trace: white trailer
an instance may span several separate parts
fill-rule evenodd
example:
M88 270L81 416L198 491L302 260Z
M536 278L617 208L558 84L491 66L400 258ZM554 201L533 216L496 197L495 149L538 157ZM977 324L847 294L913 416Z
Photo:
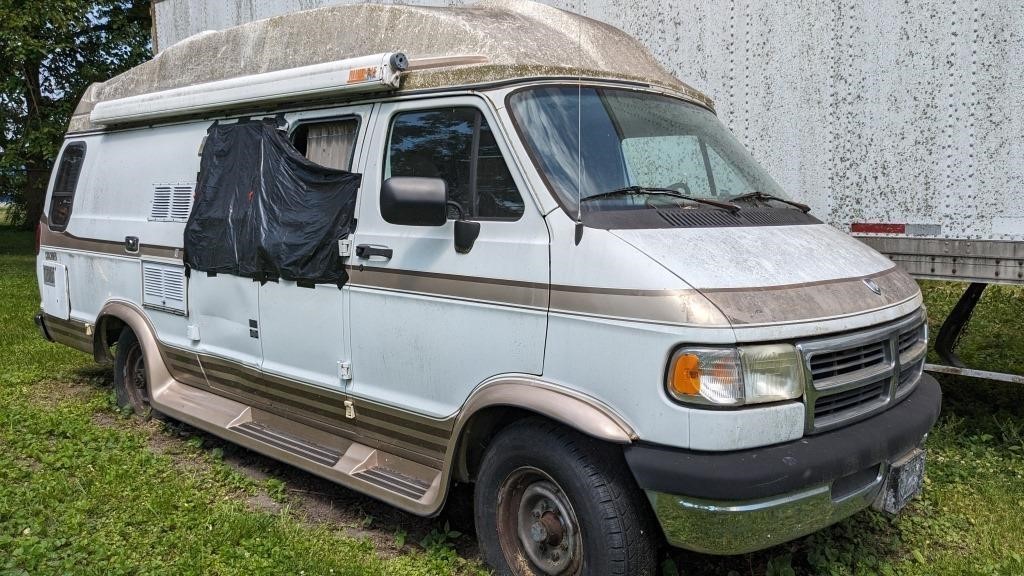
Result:
M993 283L1024 285L1024 94L1024 4L1015 0L908 0L808 2L797 0L731 0L715 3L692 0L541 0L546 3L607 22L639 38L676 77L685 78L715 101L718 115L789 193L813 207L816 216L883 252L917 278L972 282L936 337L936 348L950 366L930 366L934 370L1024 382L1024 377L963 370L952 349L986 285ZM154 44L159 49L204 30L225 28L242 22L327 4L351 3L344 0L237 0L224 4L194 0L155 0ZM412 4L471 4L462 0L408 0Z

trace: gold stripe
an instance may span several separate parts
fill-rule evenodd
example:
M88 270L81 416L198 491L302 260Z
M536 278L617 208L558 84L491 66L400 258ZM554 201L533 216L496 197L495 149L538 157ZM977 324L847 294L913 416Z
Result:
M714 326L727 327L733 324L751 325L806 321L880 309L903 302L914 295L917 289L914 281L894 267L879 273L859 277L750 288L682 289L654 290L552 285L548 288L543 284L372 267L354 267L349 269L353 286L390 290L399 290L461 299L535 308L549 305L552 312L677 325ZM870 277L882 287L882 296L875 295L862 282Z
M571 286L569 290L553 287L551 298L551 311L568 314L578 314L638 321L686 325L703 325L726 324L719 313L706 304L704 297L694 290L624 291L581 290Z
M182 260L184 251L179 247L173 247L144 244L140 245L138 252L127 252L123 241L117 241L83 238L75 236L67 232L59 232L51 230L47 225L43 224L40 228L40 246L73 250L125 257L156 257Z
M300 419L309 425L365 443L386 444L395 449L394 453L411 458L428 465L437 466L443 458L454 426L454 419L435 420L298 382L262 373L249 367L217 357L193 354L182 350L161 345L161 352L172 377L184 383L237 399L258 408L274 412L283 412L289 418ZM351 421L345 418L344 400L356 401L357 418Z
M349 266L350 285L359 288L402 291L434 296L556 312L673 325L716 326L743 325L748 326L798 322L841 316L885 308L905 301L917 292L914 281L894 267L880 273L859 277L762 287L650 290L556 285L501 279L362 266ZM45 225L42 229L43 245L126 256L122 243L108 241L83 239L65 233L51 232ZM144 245L140 250L141 255L181 259L180 248ZM861 281L869 278L875 280L883 290L881 295L875 295ZM286 381L274 379L276 383L287 385Z
M751 325L808 321L871 311L893 306L906 301L918 292L917 283L908 275L895 267L879 274L826 282L814 282L796 285L771 287L760 289L723 289L706 291L705 296L722 311L733 325ZM874 293L865 284L864 279L873 279L882 291L880 295Z
M65 345L86 353L93 354L93 340L91 336L85 334L85 330L87 323L75 320L66 320L48 315L44 315L44 323L48 333L54 342Z
M428 273L424 272L359 266L349 268L350 286L403 291L476 301L523 307L544 310L548 305L548 288L547 284L478 277Z

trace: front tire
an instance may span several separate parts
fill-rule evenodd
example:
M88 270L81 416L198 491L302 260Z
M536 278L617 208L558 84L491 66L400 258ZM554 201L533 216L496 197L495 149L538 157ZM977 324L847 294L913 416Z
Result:
M149 390L145 359L142 348L134 332L126 327L121 333L116 346L116 351L114 377L114 388L118 406L125 410L130 410L139 415L145 417L150 416L149 395Z
M648 576L655 573L657 545L661 534L653 528L649 506L629 473L620 451L615 447L544 420L530 418L516 423L504 430L491 442L480 466L474 494L476 529L485 560L500 574L509 576L630 575Z

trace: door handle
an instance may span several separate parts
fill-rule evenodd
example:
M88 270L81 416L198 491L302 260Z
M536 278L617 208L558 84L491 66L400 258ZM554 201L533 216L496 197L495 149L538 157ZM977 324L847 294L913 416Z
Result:
M124 248L126 252L133 253L137 253L139 250L139 238L134 236L126 236L124 242Z
M359 259L368 259L374 256L379 256L389 260L393 255L393 251L391 248L384 246L377 246L365 244L361 244L356 246L356 254Z

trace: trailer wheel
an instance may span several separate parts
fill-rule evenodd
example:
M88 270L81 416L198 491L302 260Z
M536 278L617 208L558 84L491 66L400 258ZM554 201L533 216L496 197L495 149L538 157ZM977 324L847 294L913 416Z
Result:
M142 348L134 332L128 328L124 328L121 333L116 346L116 352L114 378L114 388L118 406L125 410L130 409L136 414L146 417L150 417L149 396L149 390L147 378L145 359Z
M605 574L610 575L651 575L655 573L657 546L661 533L653 529L649 506L627 470L621 454L613 447L550 422L532 418L515 423L495 437L484 456L476 481L474 500L476 530L485 559L499 574L511 576Z

